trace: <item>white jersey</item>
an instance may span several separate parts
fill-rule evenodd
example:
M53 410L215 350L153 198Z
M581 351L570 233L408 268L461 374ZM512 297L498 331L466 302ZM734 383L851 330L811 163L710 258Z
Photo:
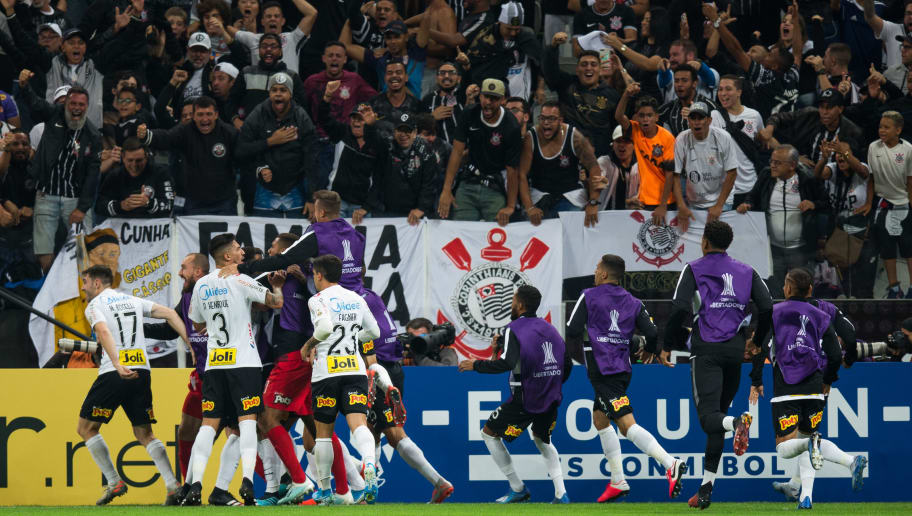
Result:
M143 330L143 317L149 317L155 303L108 288L97 295L86 307L85 316L94 333L96 324L104 321L113 338L119 363L130 369L150 369ZM114 366L107 353L102 353L99 375L114 371Z
M364 362L359 351L360 344L380 337L379 327L366 302L359 294L338 285L334 285L309 298L308 305L314 328L332 328L332 333L316 346L316 358L313 365L312 383L330 378L349 375L367 375Z
M189 314L191 321L206 324L208 338L206 370L217 369L229 369L245 367L262 367L252 328L251 315L251 303L265 303L267 289L245 274L234 275L227 278L219 278L217 269L196 282L193 291Z

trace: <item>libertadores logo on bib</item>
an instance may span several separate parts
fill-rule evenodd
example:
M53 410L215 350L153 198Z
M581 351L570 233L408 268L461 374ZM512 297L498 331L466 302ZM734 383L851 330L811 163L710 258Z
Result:
M641 224L636 236L636 240L632 244L633 251L638 257L637 261L641 260L660 268L677 260L680 261L684 250L683 242L676 248L679 238L676 228L677 224L677 218L673 219L669 224L663 225L654 224L650 216L645 216L638 211L633 211L630 216Z

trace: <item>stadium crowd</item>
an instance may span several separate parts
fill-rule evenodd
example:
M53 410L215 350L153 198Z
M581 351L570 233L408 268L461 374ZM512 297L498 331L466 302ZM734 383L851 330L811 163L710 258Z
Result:
M685 231L694 210L705 210L711 220L728 210L765 212L774 262L773 288L777 290L790 267L810 266L818 289L870 299L879 256L888 276L888 299L912 296L898 281L896 258L912 256L909 209L912 150L904 120L912 109L907 81L912 63L912 7L909 1L840 0L766 1L629 0L492 2L488 0L370 1L71 0L3 0L0 21L0 116L3 135L0 159L0 262L4 270L30 246L45 273L53 261L58 226L82 223L89 227L108 217L155 217L189 214L314 218L313 193L325 188L340 193L344 217L406 217L414 225L423 217L508 222L556 217L561 211L586 211L585 224L597 224L599 210L649 209L656 224L671 223L665 212L678 210L677 226Z

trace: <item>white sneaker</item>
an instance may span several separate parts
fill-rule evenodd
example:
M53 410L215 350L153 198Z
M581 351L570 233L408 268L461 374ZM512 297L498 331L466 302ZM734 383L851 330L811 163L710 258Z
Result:
M356 503L353 497L351 490L349 489L344 495L340 495L337 493L333 493L333 505L355 505Z

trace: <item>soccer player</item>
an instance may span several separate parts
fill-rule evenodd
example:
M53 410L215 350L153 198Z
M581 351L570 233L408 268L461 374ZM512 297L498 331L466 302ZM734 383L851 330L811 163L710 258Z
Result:
M534 443L543 457L555 489L555 496L552 503L569 503L563 480L559 455L549 436L556 422L558 410L562 397L562 385L569 377L572 363L563 340L555 328L543 319L535 317L542 298L540 292L529 284L518 288L512 299L511 314L512 322L508 325L503 338L503 351L499 359L486 361L464 360L458 366L459 372L470 371L493 374L511 372L510 381L512 396L492 413L482 430L481 435L495 463L509 481L510 491L496 503L514 503L530 500L530 493L515 471L510 455L503 443L504 439L511 443L531 424Z
M165 319L186 343L188 339L180 319L175 311L152 302L113 290L113 274L110 268L102 265L94 265L85 270L82 277L82 287L88 301L84 316L104 351L99 368L99 374L88 392L80 411L77 431L108 483L102 496L95 504L103 505L127 492L127 487L112 463L107 445L99 432L101 425L110 421L118 407L122 406L133 427L134 436L146 449L166 484L167 494L165 505L175 505L179 484L171 469L165 445L153 435L151 424L155 422L153 409L150 373L142 321L144 317Z
M754 356L749 402L754 405L763 394L763 364L768 355L773 363L774 396L771 400L773 424L776 435L776 448L778 455L784 459L798 457L801 486L798 509L811 509L813 484L816 470L821 469L824 459L846 466L852 472L852 486L855 491L860 490L867 458L863 456L850 457L829 440L822 439L817 429L822 420L825 398L837 376L842 357L831 316L807 301L812 289L812 276L803 269L792 269L786 276L784 290L787 300L773 306L772 338L767 345L765 336L761 337L761 352Z
M441 476L427 460L419 446L407 436L403 427L406 417L406 412L402 398L404 387L404 374L401 363L402 355L402 346L397 337L397 329L382 299L374 292L365 288L361 293L377 323L380 330L380 337L374 341L374 350L376 357L368 358L369 366L368 377L374 381L369 382L369 389L377 389L368 419L375 435L375 441L379 447L381 433L386 436L388 442L399 454L406 463L422 475L433 487L430 503L441 503L453 493L454 489L451 483ZM377 383L375 388L370 383Z
M313 260L313 280L318 293L307 301L315 333L301 349L301 356L313 363L312 394L317 436L314 452L319 490L312 498L321 505L331 503L332 495L329 476L334 455L331 438L337 413L344 414L352 433L352 440L364 463L365 499L369 503L375 500L377 492L374 439L366 424L368 387L365 363L358 350L365 352L362 344L380 337L379 328L364 299L356 293L343 287L339 283L343 276L343 261L333 255L322 255Z
M642 451L663 464L669 484L668 497L673 498L679 495L682 487L682 477L687 471L686 463L668 454L651 433L636 423L627 390L631 379L630 344L634 331L638 330L646 339L646 359L651 358L657 347L657 329L644 304L619 285L624 278L625 266L624 258L611 254L605 254L597 265L594 276L595 287L584 290L574 308L567 325L568 340L581 341L584 332L588 332L589 347L583 347L588 374L595 393L593 405L593 422L598 432L611 472L611 481L598 499L600 503L614 500L629 493L629 486L624 478L619 437L609 422L614 421L621 433Z
M751 417L747 411L737 417L727 416L727 411L738 389L745 346L745 341L739 330L747 324L748 304L752 299L757 309L757 335L765 335L771 326L772 302L768 289L755 270L727 255L726 251L733 239L732 229L727 223L716 220L706 223L701 243L703 257L687 264L681 273L673 300L673 308L665 334L665 356L675 345L675 339L680 337L687 313L693 310L695 315L688 343L691 353L691 368L693 397L702 428L707 435L704 463L703 482L698 492L687 503L692 507L707 508L710 504L714 482L723 450L725 431L734 431L734 453L740 456L747 450Z
M253 337L250 310L253 303L263 304L268 308L282 308L283 302L282 285L285 279L274 274L269 277L271 292L248 276L238 275L221 279L216 270L200 279L194 287L190 307L190 319L198 332L205 328L208 335L208 353L203 380L202 404L203 420L193 445L192 480L191 489L184 501L183 505L199 505L201 500L202 480L221 418L237 419L238 437L243 478L239 493L246 506L255 504L252 478L255 467L257 450L256 417L262 411L261 362ZM243 261L244 252L231 233L214 236L209 244L209 252L218 269Z

